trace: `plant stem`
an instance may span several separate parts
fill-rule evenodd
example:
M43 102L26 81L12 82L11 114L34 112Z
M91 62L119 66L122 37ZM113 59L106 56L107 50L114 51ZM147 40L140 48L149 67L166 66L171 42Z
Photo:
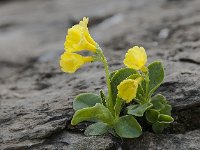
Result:
M145 101L147 101L148 103L149 99L149 73L147 71L145 78L146 82L146 86L145 97Z
M112 98L112 93L110 81L109 74L109 72L107 60L103 53L102 49L99 47L98 46L97 53L99 54L101 62L102 62L105 70L106 76L106 82L108 90L108 98L106 104L107 102L107 106L112 113L114 113L114 106Z

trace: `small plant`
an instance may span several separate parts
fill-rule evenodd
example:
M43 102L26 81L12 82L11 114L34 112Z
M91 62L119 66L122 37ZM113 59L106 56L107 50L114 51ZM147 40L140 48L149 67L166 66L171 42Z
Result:
M159 133L175 120L171 116L171 107L167 102L164 96L160 94L155 95L154 93L164 80L164 70L161 62L156 61L146 67L147 56L144 48L136 46L128 50L125 56L124 63L126 67L113 71L110 74L107 61L100 46L96 43L90 35L87 26L89 19L84 17L82 21L78 24L69 29L64 46L66 51L61 55L60 64L62 71L69 73L73 73L86 63L100 61L103 65L105 70L108 93L106 96L102 89L98 95L91 93L84 93L77 96L73 102L73 106L75 113L71 121L72 126L87 120L94 123L86 128L85 135L101 135L109 132L115 136L118 136L124 138L134 138L139 137L142 133L142 128L137 120L141 117L146 120L147 123L151 124L154 132ZM86 50L91 52L91 56L84 56L76 52Z

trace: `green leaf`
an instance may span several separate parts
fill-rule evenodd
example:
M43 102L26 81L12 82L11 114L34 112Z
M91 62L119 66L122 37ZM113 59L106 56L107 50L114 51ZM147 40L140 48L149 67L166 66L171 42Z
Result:
M106 97L103 91L104 90L100 90L101 101L104 106L106 106Z
M109 133L116 137L119 137L116 133L114 129L115 128L109 128L108 131Z
M160 94L158 94L152 97L152 101L159 101L163 104L167 104L166 98L162 95Z
M114 70L116 71L111 72L109 75L110 80L112 80L112 78L118 70Z
M158 122L161 123L172 123L174 120L171 116L162 114L160 114L158 118Z
M141 77L141 75L137 74L133 74L131 75L127 78L125 79L133 79L133 80L139 77Z
M159 86L160 86L164 79L164 69L161 62L154 62L148 66L149 74L149 81L150 79L149 86L149 91L151 95Z
M121 98L117 97L116 102L114 108L115 112L115 116L118 117L120 114L122 108L123 100Z
M136 97L136 99L138 99L142 101L144 100L144 91L140 83L138 86Z
M165 104L165 107L161 110L160 111L161 114L163 114L171 116L171 112L172 108L171 105L167 104Z
M146 93L146 81L144 79L141 83L141 86L143 90L143 93Z
M91 107L95 105L97 103L101 103L101 97L98 96L98 95L91 93L81 93L83 94L79 94L75 99L73 103L73 107L76 112L78 110L81 109L88 107Z
M111 80L112 96L113 94L112 98L114 102L115 101L117 97L118 92L117 90L117 86L124 80L128 77L133 74L137 74L139 73L135 70L130 68L123 68L119 70L113 75L113 76Z
M134 117L130 115L125 116L121 117L120 117L115 124L114 127L115 130L118 135L123 138L134 138L139 137L142 133L142 129L140 125Z
M171 105L167 104L167 102L164 96L160 94L158 94L152 98L151 103L153 104L153 108L160 111L160 114L163 114L171 116L171 112L172 108Z
M107 133L109 128L108 125L102 122L98 122L96 123L95 123L87 127L84 133L85 135L90 136L88 135L92 136L101 135L106 133L106 131Z
M111 113L106 107L99 103L98 102L95 106L91 107L84 108L77 111L75 113L71 121L71 124L74 125L75 125L83 121L87 121L92 119L92 120L94 119L99 120L110 125L112 125L114 121L114 118Z
M156 133L162 133L166 125L162 123L157 122L153 124L152 127L153 131Z
M132 105L127 107L128 111L128 114L134 115L135 116L142 117L145 111L149 109L153 106L151 103L144 103L146 104L138 105L140 104L134 105Z
M160 111L161 110L164 108L165 108L165 104L167 103L165 97L163 95L159 94L158 94L153 97L152 98L151 103L153 104L153 108Z
M145 116L148 122L153 123L154 123L158 120L159 112L157 110L151 109L147 111L146 110Z

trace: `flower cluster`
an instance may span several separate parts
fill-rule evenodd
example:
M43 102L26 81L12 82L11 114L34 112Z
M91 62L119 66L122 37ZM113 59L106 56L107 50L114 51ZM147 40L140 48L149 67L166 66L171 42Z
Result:
M83 93L78 95L73 102L73 106L75 113L70 124L75 125L84 121L91 121L95 123L89 126L85 131L85 135L101 135L109 132L115 136L126 138L134 138L139 137L142 133L142 128L137 120L140 116L146 123L151 124L154 132L159 133L163 131L169 124L173 122L173 118L171 116L171 105L169 105L164 96L160 94L155 95L154 93L156 90L162 83L164 79L164 70L161 62L154 62L147 66L146 67L147 59L147 55L145 49L142 47L135 46L129 49L126 54L123 62L126 67L114 71L110 73L107 61L100 47L93 39L89 33L88 27L87 27L89 19L84 17L83 20L78 24L69 29L67 34L65 44L64 42L65 51L61 56L60 61L61 71L68 73L73 73L85 64L85 63L97 61L102 62L105 70L106 78L106 82L108 89L108 95L104 94L103 90L100 90L100 94L98 95L91 93ZM77 53L84 50L90 51L93 54L90 56L83 56Z
M68 35L66 36L66 40L64 44L65 51L60 60L60 65L63 71L67 73L73 73L83 65L86 63L91 62L93 61L93 57L89 56L86 57L79 54L75 53L76 52L84 50L87 50L92 52L95 53L97 48L97 44L91 37L88 30L88 27L87 27L89 19L84 17L82 21L81 20L79 24L73 26L72 28L68 29Z

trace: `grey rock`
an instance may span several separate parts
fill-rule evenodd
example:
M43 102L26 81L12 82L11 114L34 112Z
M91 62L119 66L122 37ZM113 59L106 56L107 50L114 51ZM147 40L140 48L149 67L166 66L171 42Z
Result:
M166 39L168 37L169 33L169 29L167 28L163 28L165 29L161 29L158 35L158 37L162 39Z
M188 131L200 128L200 98L200 93L199 88L200 90L200 85L199 80L200 82L200 76L199 72L196 72L188 71L186 72L179 72L173 73L167 76L164 83L161 86L158 91L158 93L161 93L166 96L167 99L172 106L173 108L173 116L175 119L174 124L173 122L169 129L171 131L169 132L181 133L185 133L183 132Z
M187 72L176 72L167 76L166 75L165 81L161 86L159 89L159 92L164 94L169 102L171 103L176 110L190 108L197 106L200 106L200 90L199 92L200 85L199 80L200 82L200 73L198 72L193 72L189 71Z
M65 145L63 146L65 147L61 146L60 149L79 150L105 150L116 149L116 144L110 137L106 136L94 137L96 136L86 137L86 136L82 134L72 133L67 131L63 131L62 133L57 136L53 137L50 141L55 141L53 142L57 144L56 145ZM56 146L54 144L50 143L49 145L50 147L50 145L54 147Z
M123 66L123 60L127 49L135 45L143 45L147 50L149 63L160 58L163 61L166 72L166 78L164 83L157 92L163 93L167 98L173 107L173 116L175 119L174 123L161 134L157 135L152 133L146 132L143 136L138 139L124 141L122 148L127 149L178 149L182 150L195 149L200 149L199 143L200 113L200 85L199 80L200 76L199 53L200 46L199 41L199 18L200 14L199 7L200 1L196 0L190 1L181 1L180 5L164 0L143 0L139 1L121 0L101 1L85 0L84 3L80 0L39 1L18 1L14 0L7 3L1 4L0 15L0 71L0 149L20 150L27 149L96 149L117 149L116 145L116 141L107 136L91 137L86 137L82 133L87 124L76 126L71 126L70 121L74 112L72 106L73 99L77 94L85 92L93 92L98 94L99 89L107 90L106 87L104 73L101 64L97 63L87 64L71 76L61 72L59 66L59 53L63 48L63 44L66 33L66 28L76 23L84 16L89 16L91 20L90 29L92 35L102 47L107 57L111 70L117 69ZM121 145L121 139L117 139L117 143Z
M193 130L195 131L188 132L184 134L159 134L147 133L143 134L140 138L131 140L125 140L124 143L124 149L129 150L137 149L146 150L163 150L167 149L172 150L178 150L176 149L183 150L199 150L200 146L200 130Z
M172 51L168 54L172 57L169 58L172 60L177 60L175 61L180 60L178 61L183 62L199 65L200 63L200 50L199 52L200 42L198 41L194 41L196 42L186 42L183 44L179 44L175 45L175 50ZM200 68L199 66L196 68Z
M71 107L68 101L62 101L58 95L52 95L48 97L47 95L48 99L44 99L43 97L36 97L27 99L19 100L14 99L14 101L10 98L9 102L3 101L0 112L1 116L0 119L1 125L0 123L1 142L0 140L1 145L1 149L24 149L28 146L36 145L45 139L53 134L63 130L66 126L70 119L73 112ZM12 103L15 103L14 107Z

